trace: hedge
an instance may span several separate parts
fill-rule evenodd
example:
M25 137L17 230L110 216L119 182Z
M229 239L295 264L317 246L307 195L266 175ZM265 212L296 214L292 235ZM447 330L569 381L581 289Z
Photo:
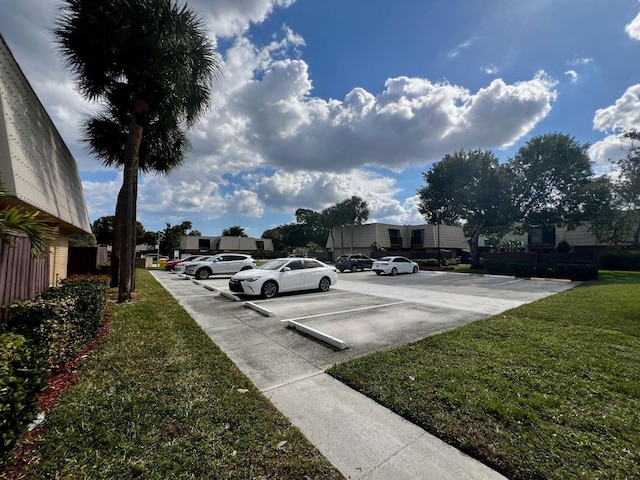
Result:
M44 360L38 353L37 349L33 349L31 343L24 336L13 333L5 333L0 335L0 463L5 461L28 425L35 419L38 409L37 395L46 387L46 366Z
M483 265L484 269L490 274L507 275L512 275L518 277L539 277L567 279L577 281L581 281L594 280L598 278L598 267L592 264L564 263L558 263L550 265L544 264L539 264L528 262L484 260Z
M9 313L8 326L9 330L23 335L44 350L50 369L68 361L90 340L95 337L101 328L107 288L104 281L96 279L71 280L58 287L49 289L33 300L16 301L9 305Z
M612 270L635 271L640 271L640 252L605 252L600 255L599 260L599 265L600 269Z
M102 324L107 295L107 283L101 279L94 277L74 279L65 282L59 287L51 288L32 300L15 301L8 306L8 320L0 332L0 460L5 460L28 425L36 417L38 402L37 396L46 385L49 372L54 368L68 361L98 334Z

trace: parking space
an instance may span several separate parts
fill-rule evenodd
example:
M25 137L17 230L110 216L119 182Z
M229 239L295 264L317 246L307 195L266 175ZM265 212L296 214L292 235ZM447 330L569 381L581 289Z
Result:
M185 302L185 295L202 295L203 285L213 290L207 296L211 298L204 303L193 307L196 312L208 312L217 307L233 318L226 321L211 321L203 327L224 350L249 349L257 355L276 356L283 362L283 357L292 354L321 369L340 361L415 341L429 335L448 330L570 288L576 284L519 279L509 277L462 274L452 272L421 272L414 274L394 276L378 276L369 271L353 273L341 273L337 284L327 292L307 292L281 295L267 300L256 297L242 297L239 303L215 293L219 291L228 292L229 276L217 276L194 284L191 279L163 273L172 284L184 290L180 298ZM314 338L287 328L289 319L350 345L348 350L337 350ZM268 312L270 316L245 308L247 300ZM245 350L244 358L253 357Z

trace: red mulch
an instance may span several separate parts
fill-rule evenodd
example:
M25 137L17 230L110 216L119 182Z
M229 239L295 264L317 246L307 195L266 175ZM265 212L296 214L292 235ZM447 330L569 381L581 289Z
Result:
M75 384L77 379L76 374L78 367L88 355L110 331L111 321L109 316L105 315L102 328L93 340L92 340L65 365L55 368L47 382L47 387L38 397L39 410L45 414L51 409L66 390ZM14 464L0 468L0 478L11 480L26 478L25 471L31 462L32 456L37 448L37 443L46 429L42 422L34 429L24 434L20 441L22 445L16 454Z

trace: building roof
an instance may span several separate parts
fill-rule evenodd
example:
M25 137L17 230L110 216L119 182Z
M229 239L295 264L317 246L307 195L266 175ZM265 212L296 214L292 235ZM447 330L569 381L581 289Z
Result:
M52 121L22 71L0 33L0 178L9 197L4 202L39 210L44 220L54 224L67 233L91 233L91 228L77 164Z

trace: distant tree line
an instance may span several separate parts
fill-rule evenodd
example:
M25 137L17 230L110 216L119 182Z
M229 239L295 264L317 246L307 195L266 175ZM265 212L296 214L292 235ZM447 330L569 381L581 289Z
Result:
M329 236L333 236L333 229L339 228L342 236L344 227L362 224L369 218L369 211L367 203L359 197L354 195L319 212L303 208L299 208L295 213L296 220L294 223L284 224L265 231L261 236L272 240L276 252L289 252L299 248L306 248L312 251L318 251L323 250Z

